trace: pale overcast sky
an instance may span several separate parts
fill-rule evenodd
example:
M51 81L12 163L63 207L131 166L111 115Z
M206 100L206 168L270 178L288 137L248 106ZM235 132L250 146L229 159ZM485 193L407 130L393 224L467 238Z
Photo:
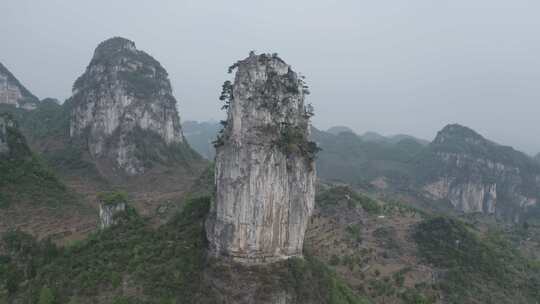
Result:
M308 99L316 108L315 127L326 128L335 125L346 125L361 133L370 129L384 134L406 133L431 140L446 123L459 123L469 126L491 139L531 153L540 152L540 0L381 0L377 1L343 0L206 1L70 0L0 0L0 32L2 37L0 59L26 87L39 97L68 98L74 80L83 72L99 42L113 36L122 36L135 41L136 45L158 59L169 73L183 120L222 119L218 98L222 82L230 76L225 72L230 64L247 56L249 51L276 52L295 69L306 76L312 92Z

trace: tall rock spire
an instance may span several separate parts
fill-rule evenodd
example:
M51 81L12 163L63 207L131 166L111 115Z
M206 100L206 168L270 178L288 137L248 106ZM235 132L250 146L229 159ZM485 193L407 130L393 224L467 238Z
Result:
M224 128L216 141L216 166L215 177L217 189L216 201L206 225L211 253L215 256L227 256L237 261L249 264L266 263L301 255L306 227L314 205L315 182L316 174L314 160L317 149L316 144L308 140L309 130L309 120L312 115L311 106L304 103L304 97L308 92L303 79L276 55L256 55L252 52L249 57L233 65L230 70L237 69L234 84L225 81L221 98L227 111L227 120L223 122Z
M167 146L183 142L183 138L180 121L167 72L158 61L146 53L137 49L132 41L118 37L103 41L96 49L93 57L84 74L78 78L73 87L73 95L70 101L72 110L70 128L71 137L85 136L90 154L95 158L106 158L126 173L132 175L144 172L146 168L145 162L156 157L144 157L141 140L148 134L154 144L145 144L152 149L157 149L155 142L156 138ZM153 153L161 155L166 153Z

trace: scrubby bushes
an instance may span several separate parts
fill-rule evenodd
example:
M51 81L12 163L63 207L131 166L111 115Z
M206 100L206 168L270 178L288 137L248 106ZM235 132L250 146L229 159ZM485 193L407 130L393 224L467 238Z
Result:
M2 301L2 291L6 291L6 301L15 299L32 303L88 303L108 294L108 303L217 303L219 295L204 277L205 272L209 271L209 261L205 258L206 244L204 221L210 206L210 197L190 199L185 204L182 212L178 214L168 223L156 229L151 227L145 220L137 216L101 232L92 235L85 240L61 249L46 241L39 242L28 235L18 232L12 232L4 237L4 245L8 250L8 255L0 256L0 301ZM311 257L304 259L293 259L272 266L247 269L250 274L260 272L261 286L282 289L293 294L299 303L359 304L368 302L356 296L325 264ZM125 288L137 290L135 296L122 294ZM228 265L224 272L237 272L237 265ZM105 199L124 199L122 195L108 194Z
M370 214L377 214L381 212L381 208L380 204L376 201L364 195L362 195L354 191L348 186L335 186L318 192L316 198L316 204L320 207L324 209L332 208L338 206L345 203L348 208L353 208L360 207Z
M491 303L532 303L540 301L540 294L538 290L540 283L540 268L536 265L522 256L498 233L491 232L484 236L465 224L457 220L445 217L435 217L420 223L415 230L414 238L418 245L420 255L427 262L445 271L440 284L441 289L447 294L450 303L472 303L476 302Z
M0 208L6 208L14 202L38 203L43 203L51 205L59 205L73 202L73 197L55 175L42 160L32 153L29 148L23 135L14 127L7 127L7 141L10 149L8 154L0 155L0 197Z

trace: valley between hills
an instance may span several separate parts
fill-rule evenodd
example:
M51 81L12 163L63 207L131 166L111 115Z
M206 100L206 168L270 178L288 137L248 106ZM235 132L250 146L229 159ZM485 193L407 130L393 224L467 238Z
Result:
M160 62L127 39L118 36L99 43L87 67L74 82L71 97L62 102L51 98L39 99L0 63L0 303L74 304L97 303L340 303L538 303L540 299L540 163L537 158L494 142L465 126L453 123L442 127L432 142L407 135L384 136L371 132L361 135L343 126L322 130L311 125L310 118L318 113L309 103L309 81L276 54L250 54L228 68L232 78L215 90L226 117L222 122L181 121L176 100L166 70Z

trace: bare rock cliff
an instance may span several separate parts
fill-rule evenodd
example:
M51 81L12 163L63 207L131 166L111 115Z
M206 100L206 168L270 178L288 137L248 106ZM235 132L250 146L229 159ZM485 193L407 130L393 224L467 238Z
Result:
M12 105L18 108L22 108L28 110L32 110L36 108L39 102L39 99L27 90L15 77L4 65L0 63L0 104Z
M516 220L529 209L537 205L540 192L540 166L529 157L509 147L499 145L484 138L469 128L458 125L449 125L440 131L434 141L430 144L428 153L422 155L419 175L423 175L423 190L430 196L437 199L446 199L458 210L466 213L477 212L488 214L495 214Z
M167 72L155 59L146 53L137 49L133 41L117 37L102 42L96 49L93 57L84 74L78 78L73 87L73 95L69 101L71 108L70 136L75 137L81 136L86 138L90 154L95 158L108 158L116 166L129 175L139 174L145 171L145 156L141 154L140 139L148 136L161 141L168 145L180 144L184 141L180 121Z
M312 114L311 106L304 103L304 97L308 92L303 79L276 55L256 55L252 52L249 57L233 65L230 70L237 69L233 84L225 82L221 99L225 101L228 117L216 142L216 163L215 178L217 189L216 200L207 223L207 232L212 255L229 257L233 260L249 264L266 263L301 255L306 227L314 206L315 184L316 174L314 160L317 149L315 143L309 141L309 119Z
M126 204L124 203L109 204L101 202L99 206L99 228L104 229L116 224L115 215L126 210Z

